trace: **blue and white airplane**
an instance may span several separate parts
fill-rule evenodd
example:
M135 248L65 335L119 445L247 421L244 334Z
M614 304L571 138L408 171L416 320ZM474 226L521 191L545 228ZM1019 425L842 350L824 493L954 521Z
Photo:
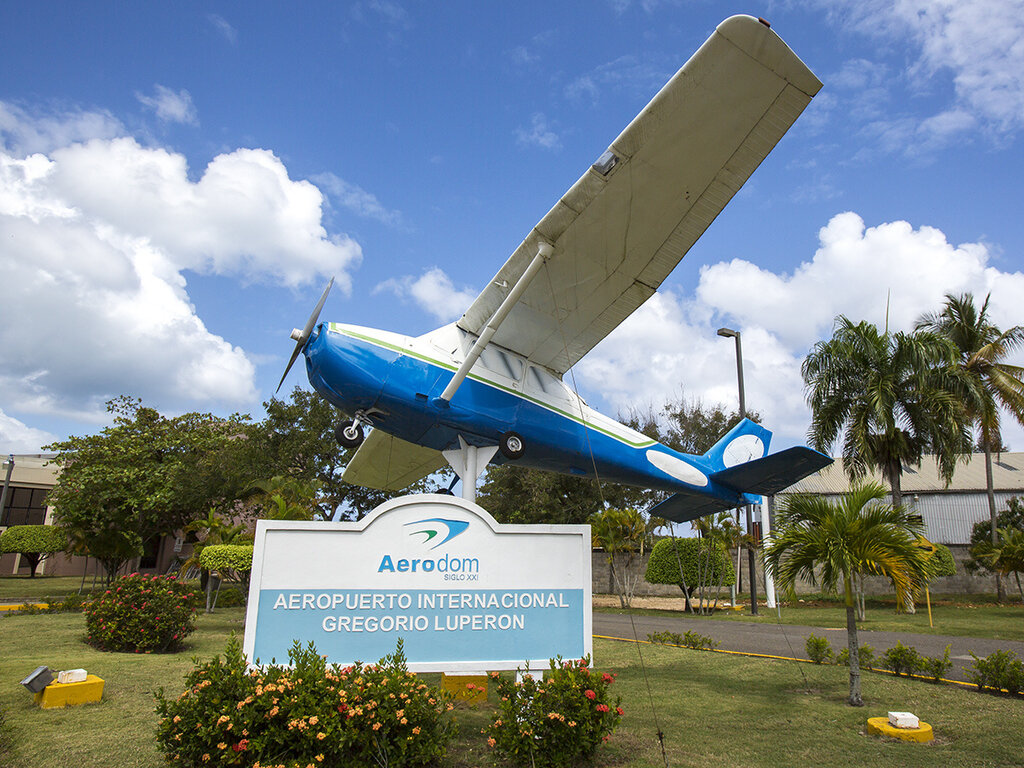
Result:
M830 458L803 446L768 455L771 432L751 421L743 420L702 457L679 453L595 411L562 381L563 374L649 298L775 145L821 87L821 83L763 20L735 15L724 22L533 229L458 321L416 338L348 324L316 323L331 286L327 287L305 328L291 332L296 344L281 383L301 351L305 356L309 380L314 389L351 418L338 426L339 443L358 448L343 476L348 483L397 491L442 467L447 459L470 486L489 460L672 492L653 512L678 522L760 501L757 495L775 493L832 462Z

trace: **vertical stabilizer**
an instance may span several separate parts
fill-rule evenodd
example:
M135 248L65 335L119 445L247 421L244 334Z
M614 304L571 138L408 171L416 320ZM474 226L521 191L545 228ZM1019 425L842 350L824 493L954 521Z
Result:
M704 456L712 463L712 471L719 471L761 458L767 455L772 435L771 431L745 417L715 444Z

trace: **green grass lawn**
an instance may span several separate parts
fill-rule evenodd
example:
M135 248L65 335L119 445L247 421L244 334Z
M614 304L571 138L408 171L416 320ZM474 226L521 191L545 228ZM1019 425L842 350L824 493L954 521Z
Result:
M845 705L848 682L844 668L737 657L659 646L641 646L649 694L636 644L595 641L595 666L620 674L613 691L621 695L626 712L620 730L599 756L596 766L664 766L656 735L659 726L663 732L670 766L722 766L1018 766L1024 753L1024 699L996 697L953 686L939 686L869 673L862 677L866 707L856 710ZM222 650L229 631L242 632L243 613L237 607L202 616L185 652L173 655L103 654L83 644L84 618L79 614L0 617L0 701L14 747L0 762L10 768L51 768L107 766L156 768L164 764L153 737L156 721L152 691L162 685L170 694L179 691L194 654L206 659ZM107 680L103 702L64 710L39 710L17 681L40 663L55 669L83 667ZM461 733L444 765L462 768L494 764L480 730L489 720L495 694L488 705L456 708ZM938 739L929 746L886 741L864 735L866 719L891 710L909 710L934 727ZM394 649L381 647L381 655Z
M35 602L45 597L62 597L73 593L77 593L82 582L81 577L65 577L37 576L33 578L18 576L0 576L0 603L9 602L15 602L19 603L27 601ZM91 575L86 579L85 586L86 590L91 589L93 581Z
M941 595L932 598L932 616L934 627L930 627L927 610L923 602L918 606L915 614L896 613L895 598L868 600L866 607L865 620L858 625L860 629L987 638L1002 640L1024 641L1024 606L1018 602L998 604L985 596L962 596ZM783 604L781 612L781 623L788 625L798 625L828 628L845 628L845 608L839 600L807 599L803 603ZM747 608L741 611L717 611L712 616L698 617L716 621L737 621L775 624L780 621L777 611L759 605L759 616L752 616ZM646 609L631 609L634 614L692 616L681 611L666 611ZM594 608L595 612L624 613L620 608Z

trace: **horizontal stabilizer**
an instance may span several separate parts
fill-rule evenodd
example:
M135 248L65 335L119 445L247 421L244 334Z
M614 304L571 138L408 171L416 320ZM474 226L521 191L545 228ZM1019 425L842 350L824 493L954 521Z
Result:
M695 519L739 506L737 502L724 500L708 496L682 492L675 494L656 505L647 512L653 517L661 517L676 523L688 522Z
M725 469L711 475L712 481L743 493L766 495L773 495L834 462L831 458L808 447L793 447L774 454Z
M402 440L375 428L368 435L348 464L341 478L346 482L355 485L382 490L401 490L444 466L446 462L440 451L420 446Z

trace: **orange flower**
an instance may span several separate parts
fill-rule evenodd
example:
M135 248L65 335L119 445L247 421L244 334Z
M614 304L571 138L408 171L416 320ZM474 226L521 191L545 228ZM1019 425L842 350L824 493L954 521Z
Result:
M379 730L381 727L381 723L379 722L375 722L372 727L374 731Z
M419 735L421 731L420 727L418 726L417 726L412 729L412 733L415 735Z
M322 732L318 732L316 736L317 739L322 741L327 737L326 733Z

